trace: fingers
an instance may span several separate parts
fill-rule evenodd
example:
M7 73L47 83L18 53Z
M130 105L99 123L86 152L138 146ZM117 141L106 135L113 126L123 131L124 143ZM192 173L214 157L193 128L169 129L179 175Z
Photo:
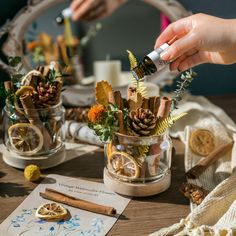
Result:
M209 53L208 52L204 52L200 51L201 52L196 52L196 53L190 56L188 56L184 59L181 62L180 60L178 65L174 65L178 67L176 68L180 71L184 71L192 67L196 66L200 64L206 63L210 61L209 57Z
M172 62L170 64L170 70L175 71L173 70L178 70L179 64L183 61L188 57L192 56L198 52L198 50L194 48L194 49L191 50L187 52Z
M73 0L70 6L71 10L74 11L87 0Z
M197 37L195 37L195 34L187 34L173 43L168 49L161 54L161 59L167 61L172 61L178 58L184 54L185 53L193 49L197 43Z
M104 7L106 4L107 3L103 0L76 0L72 2L71 7L72 10L74 14L73 15L73 20L76 20L86 18L84 19L89 18L89 14L93 14L90 12L94 11L98 11L96 12L98 13L93 15L99 16L99 10L96 9L98 9L102 6Z
M163 44L169 41L176 36L179 38L180 38L188 33L190 30L188 19L189 18L183 18L175 22L170 24L161 34L157 39L155 44L155 48L159 47Z
M95 20L103 16L107 11L107 7L103 4L102 5L93 9L92 9L79 19L86 21L90 21Z

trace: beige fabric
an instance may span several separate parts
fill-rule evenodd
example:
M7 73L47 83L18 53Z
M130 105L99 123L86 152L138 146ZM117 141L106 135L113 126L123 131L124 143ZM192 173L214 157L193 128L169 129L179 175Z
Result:
M187 181L203 187L211 192L199 206L193 205L191 203L191 212L187 217L176 224L167 228L161 230L151 235L153 236L174 235L236 235L236 177L234 173L236 165L236 145L234 144L232 151L224 155L204 172L197 180L189 180ZM171 131L171 136L178 137L185 143L185 167L186 171L195 165L200 159L198 155L194 154L188 146L189 138L192 131L198 128L204 128L213 132L216 138L216 145L229 142L233 140L236 144L236 127L234 123L226 114L223 110L209 102L208 100L203 97L197 97L188 95L180 107L176 112L179 113L184 112L188 112L188 115L181 120L177 122Z

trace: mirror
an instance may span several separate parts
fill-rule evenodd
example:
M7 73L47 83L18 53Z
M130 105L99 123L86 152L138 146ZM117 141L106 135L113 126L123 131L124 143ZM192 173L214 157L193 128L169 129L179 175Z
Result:
M145 0L143 1L129 1L108 17L101 20L87 23L77 22L73 24L73 33L81 38L85 35L88 30L99 22L102 24L102 29L98 32L96 36L91 39L88 45L82 49L81 59L84 70L85 76L90 76L93 72L93 61L98 60L104 60L108 55L110 59L117 59L122 61L122 71L129 71L129 65L126 52L128 48L136 55L138 59L142 58L153 49L153 45L156 38L160 32L160 15L162 11L171 21L173 21L191 14L183 8L181 4L174 0ZM30 42L37 40L39 33L48 33L54 42L59 34L63 34L64 28L56 24L55 19L59 12L70 5L70 0L31 0L25 8L21 10L13 20L5 26L5 31L9 33L9 37L3 47L3 52L9 56L19 55L22 57L25 71L27 71L35 66L35 64L32 59L32 53L26 50L26 45ZM159 83L165 78L173 78L177 75L172 73L165 69L152 78ZM1 61L2 66L6 68L8 67Z

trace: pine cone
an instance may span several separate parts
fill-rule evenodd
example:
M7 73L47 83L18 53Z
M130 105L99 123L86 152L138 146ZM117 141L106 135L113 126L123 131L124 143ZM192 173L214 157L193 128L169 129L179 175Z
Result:
M60 93L60 91L58 91L58 84L59 83L55 82L51 84L47 83L45 84L41 82L40 82L36 89L37 93L38 94L34 94L34 100L38 107L46 107L54 105L58 102L58 93Z
M128 123L129 133L131 135L142 136L146 136L150 135L150 134L155 127L156 125L156 118L154 114L148 109L139 108L135 111L131 111L129 115Z
M183 183L180 189L180 190L184 195L185 197L189 199L194 203L198 205L202 202L208 193L208 191L204 189L203 188L193 184L187 183Z
M65 119L68 120L73 120L79 122L87 122L88 120L88 112L90 108L84 107L78 107L76 108L72 108L66 109L65 115Z

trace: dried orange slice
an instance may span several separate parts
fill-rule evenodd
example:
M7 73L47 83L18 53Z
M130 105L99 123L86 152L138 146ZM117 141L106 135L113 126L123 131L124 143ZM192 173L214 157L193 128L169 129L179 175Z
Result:
M31 86L29 86L25 85L27 86L22 86L21 88L16 91L16 95L19 96L27 94L31 94L36 90Z
M41 219L49 220L56 219L62 219L66 217L68 213L66 209L61 205L57 203L53 202L54 203L46 203L37 208L35 215L37 217Z
M140 173L140 169L137 162L136 161L132 156L124 152L115 151L113 152L112 152L109 159L110 161L108 165L109 169L119 177L121 177L129 179L135 179L139 177Z
M191 134L189 142L189 145L192 151L197 154L202 156L206 156L210 154L215 148L215 139L213 133L208 130L204 129L198 129L194 131Z
M41 150L41 149L43 145L43 137L41 132L39 128L34 125L27 123L18 123L9 127L8 131L10 143L13 149L22 154L27 155L31 155L36 153Z

